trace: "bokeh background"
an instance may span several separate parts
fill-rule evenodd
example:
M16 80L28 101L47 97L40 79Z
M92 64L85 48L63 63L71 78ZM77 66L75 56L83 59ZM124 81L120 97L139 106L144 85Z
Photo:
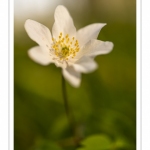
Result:
M136 150L136 0L31 0L15 0L14 3L14 84L14 149L17 150ZM65 112L61 88L61 69L52 64L47 66L42 66L32 61L27 54L27 50L37 44L30 39L25 31L24 26L25 20L29 18L37 21L47 26L51 30L54 20L53 14L56 6L60 4L66 6L74 20L74 23L77 29L92 23L108 23L100 32L98 39L105 41L112 41L114 44L114 49L110 54L97 56L95 59L99 66L97 70L89 74L82 74L82 82L80 88L73 88L67 82L67 87L69 103L74 114L75 119L77 123L81 128L80 131L83 137L83 141L81 141L81 147L76 148L69 143L70 134L68 121Z

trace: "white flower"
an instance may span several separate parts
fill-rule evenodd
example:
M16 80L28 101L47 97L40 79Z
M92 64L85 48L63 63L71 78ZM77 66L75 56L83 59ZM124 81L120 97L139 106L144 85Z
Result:
M47 65L53 62L57 67L61 67L64 78L69 81L72 86L76 87L80 86L81 79L81 73L88 73L93 71L97 68L97 64L94 60L95 56L108 53L112 50L113 46L113 42L104 42L97 39L98 35L100 31L106 24L102 23L97 23L89 25L77 31L75 27L72 19L69 13L65 7L59 4L56 9L54 14L55 22L52 29L52 36L49 29L45 26L35 21L28 19L25 23L25 28L30 38L34 41L40 45L32 48L28 51L29 57L36 62L42 65Z

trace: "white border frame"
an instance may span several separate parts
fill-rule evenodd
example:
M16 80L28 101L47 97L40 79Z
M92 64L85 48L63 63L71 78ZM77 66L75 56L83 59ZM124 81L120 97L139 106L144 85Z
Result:
M1 21L0 26L0 72L0 120L0 149L3 150L13 150L14 148L13 136L14 136L13 132L14 128L13 127L14 121L13 108L14 110L13 103L14 103L13 98L13 85L14 87L13 80L13 56L14 50L13 46L14 32L13 34L14 28L14 15L13 11L14 7L14 1L8 0L1 0L0 3L0 17Z
M142 110L141 105L142 107L141 100L141 95L142 97L141 90L141 76L142 78L141 69L141 51L142 53L141 48L141 25L142 27L141 22L141 0L136 0L136 86L137 84L136 89L136 150L140 150L142 149L141 136L141 124L142 126L141 121L141 108Z
M14 1L10 0L9 1L9 11L10 9L9 14L9 109L10 113L9 118L9 150L13 150L14 148Z
M142 97L141 101L142 107L141 119L142 123L141 124L141 129L142 127L141 133L142 149L145 150L150 150L150 141L149 143L150 137L150 86L149 88L150 84L150 36L149 38L150 32L150 10L149 5L150 7L150 2L146 0L141 0L141 6L142 12L141 10L142 16L141 21L142 27L140 28L141 32L140 38L141 46L141 64L142 62L141 75L142 79L141 84Z
M8 13L8 1L4 0L1 0L0 3L0 17L1 21L0 26L0 121L1 119L0 126L0 149L5 150L9 148L9 110L9 103L8 99L9 95L9 89L8 91L9 86L9 82L8 80L9 74L9 69L8 67L9 63L8 59L9 53L8 48L9 50L9 44L8 39L9 35L8 28L8 18L9 20Z

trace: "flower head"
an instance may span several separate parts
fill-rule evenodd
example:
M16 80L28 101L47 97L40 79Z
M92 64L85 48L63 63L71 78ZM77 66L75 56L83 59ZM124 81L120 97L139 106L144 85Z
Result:
M39 46L35 46L28 51L29 57L36 62L42 65L47 65L53 63L58 67L62 67L62 72L65 79L69 81L72 86L76 87L80 86L81 79L81 73L88 73L93 71L97 68L97 64L94 60L95 56L108 53L112 50L113 46L113 42L104 42L97 39L100 30L107 24L103 23L97 23L89 25L77 31L75 27L72 19L69 13L65 7L60 5L56 8L54 16L55 22L52 29L52 36L49 29L45 26L35 21L28 19L25 23L25 28L30 38L34 41L39 44Z

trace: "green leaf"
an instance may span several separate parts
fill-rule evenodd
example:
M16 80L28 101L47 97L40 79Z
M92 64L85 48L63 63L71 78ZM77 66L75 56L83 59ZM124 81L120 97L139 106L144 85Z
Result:
M83 147L76 149L79 150L110 150L111 144L111 142L109 138L105 135L93 135L89 137L82 141L81 144Z

